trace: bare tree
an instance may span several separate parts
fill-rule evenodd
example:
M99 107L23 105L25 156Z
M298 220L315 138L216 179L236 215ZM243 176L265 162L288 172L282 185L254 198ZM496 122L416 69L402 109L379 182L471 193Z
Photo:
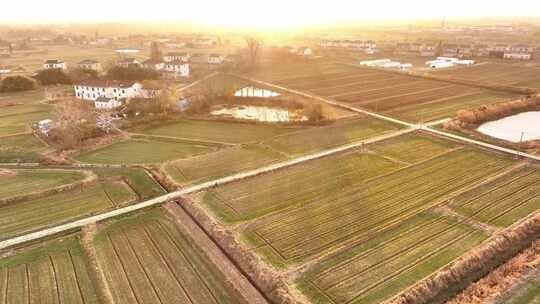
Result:
M255 68L258 62L258 61L260 54L260 50L262 46L262 44L260 40L252 36L246 36L245 39L247 45L247 49L248 53L250 66L251 68Z

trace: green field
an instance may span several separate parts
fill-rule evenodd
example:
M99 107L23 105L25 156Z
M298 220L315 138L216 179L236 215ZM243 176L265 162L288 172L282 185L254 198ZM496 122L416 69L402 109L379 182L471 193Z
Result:
M0 106L6 106L20 104L24 104L37 103L45 100L44 91L37 89L39 90L20 92L4 93L0 93Z
M135 137L128 140L114 143L94 150L78 154L75 159L83 163L106 164L146 164L159 163L171 160L180 159L199 154L209 153L215 149L215 146L198 143L165 138L149 137Z
M101 230L94 240L97 252L98 261L104 272L116 303L198 303L202 304L211 303L245 303L231 289L225 282L225 278L208 259L205 255L203 249L196 247L187 235L182 232L157 209L143 215L118 222L111 226Z
M190 184L208 181L237 173L241 171L257 168L271 163L278 160L284 159L284 156L268 148L256 145L245 145L245 146L222 149L215 152L183 160L180 160L168 163L164 166L165 172L174 180L180 184Z
M60 186L77 182L82 180L85 178L85 174L81 171L60 170L48 169L40 169L36 170L32 169L21 169L19 170L8 170L9 173L4 175L0 175L0 200L16 197L21 195L25 195L55 188Z
M0 136L5 136L14 134L30 132L30 126L40 120L48 118L53 118L53 115L51 111L51 106L42 104L27 104L23 105L5 106L0 108Z
M208 121L198 120L182 120L177 122L167 123L162 125L140 130L136 130L137 132L152 135L166 136L184 139L188 139L198 141L224 142L227 143L244 143L260 141L274 136L295 130L290 128L270 125L263 125L229 122Z
M498 226L508 226L540 208L540 169L531 166L518 169L508 173L498 178L487 184L472 190L457 197L453 200L451 206L458 212L482 222Z
M301 277L297 282L300 289L309 296L313 303L352 303L373 304L378 303L396 294L436 271L488 237L481 232L447 218L426 213L422 214L391 230L384 234L375 237L342 253L327 258Z
M248 229L248 235L258 244L267 246L264 252L274 259L287 263L305 260L312 256L337 247L365 242L374 236L384 232L428 209L440 204L455 192L475 185L482 179L500 171L512 163L509 159L474 150L459 150L428 160L412 167L408 167L378 179L365 183L356 180L347 187L336 188L332 194L326 191L308 200L302 199L303 204L296 208L291 208L257 221ZM248 202L243 195L236 193L236 201L220 195L221 199L233 206L244 206ZM266 201L268 205L278 204L280 199Z
M516 291L512 291L512 294L504 297L502 299L495 302L497 304L540 304L540 277L534 277L529 279Z
M100 183L52 195L37 199L33 199L0 206L0 239L5 239L26 232L45 227L62 223L66 221L89 215L106 210L133 200L137 197L132 192L128 192L125 187L120 186L119 182L114 182L112 186L109 182L105 185Z
M368 117L357 117L353 118L340 120L330 125L321 127L315 127L300 131L282 135L265 142L269 146L277 150L292 156L297 156L322 150L342 145L399 130L400 127L392 123Z
M32 134L23 134L21 135L17 135L4 137L0 137L0 163L17 162L39 162L41 159L41 153L48 147L46 145Z
M427 104L414 105L402 108L395 111L386 112L387 115L407 121L416 122L425 122L438 120L455 116L456 113L461 110L469 110L476 109L483 105L492 104L513 98L517 98L517 94L493 91L488 91L475 94L450 98L446 100L432 104L427 103Z
M30 249L16 255L0 260L0 303L6 304L31 303L52 303L95 304L99 303L98 297L81 246L75 237L46 244L34 249Z

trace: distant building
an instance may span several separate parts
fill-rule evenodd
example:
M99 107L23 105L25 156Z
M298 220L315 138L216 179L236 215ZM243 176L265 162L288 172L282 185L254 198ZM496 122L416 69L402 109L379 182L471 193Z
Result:
M149 59L142 63L142 66L147 69L150 69L158 71L162 71L165 67L165 63L160 61Z
M6 66L0 66L0 75L6 75L10 73L11 73L11 68Z
M92 70L98 72L102 71L101 70L101 65L98 61L92 60L84 60L78 63L79 68L87 70Z
M46 60L43 66L44 69L60 69L64 70L67 69L67 66L65 62L61 60L56 59Z
M189 62L195 64L203 64L208 62L208 60L206 56L202 54L198 53L195 53L189 58Z
M165 62L172 62L179 61L188 62L190 57L191 56L187 53L183 52L169 52L163 58Z
M190 75L190 66L188 63L181 61L174 61L172 62L167 62L165 65L164 71L168 73L170 77L174 78L181 77L189 77Z
M46 119L39 121L37 124L37 128L42 134L47 135L48 135L49 131L53 128L53 121L50 119Z
M304 56L308 57L313 55L313 50L311 48L307 47L301 47L299 50L298 54Z
M532 59L532 55L534 51L534 48L527 45L514 45L506 49L508 50L504 52L503 57L504 59L521 60L530 60Z
M137 59L133 58L125 58L118 62L118 66L125 68L134 67L140 67L141 65L141 64Z
M504 59L519 60L531 60L532 58L532 54L528 53L504 53L503 57Z
M208 63L211 64L222 64L224 61L224 56L219 54L210 54L208 57Z

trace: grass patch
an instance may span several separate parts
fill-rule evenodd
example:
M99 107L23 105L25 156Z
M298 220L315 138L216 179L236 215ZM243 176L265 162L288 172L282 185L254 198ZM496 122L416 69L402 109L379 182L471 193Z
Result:
M39 162L41 159L41 153L48 147L46 145L32 134L23 134L21 135L10 136L4 137L0 137L0 163L17 162Z
M97 174L99 178L119 178L124 179L127 184L139 195L141 199L147 199L161 195L166 193L164 189L157 183L145 169L141 168L123 168L119 169L115 168L108 168L104 169L93 169L93 172Z
M177 140L158 138L135 137L125 141L114 143L110 145L76 155L75 159L84 163L107 164L146 164L159 163L171 160L185 158L194 155L208 153L214 150L213 146L203 144Z

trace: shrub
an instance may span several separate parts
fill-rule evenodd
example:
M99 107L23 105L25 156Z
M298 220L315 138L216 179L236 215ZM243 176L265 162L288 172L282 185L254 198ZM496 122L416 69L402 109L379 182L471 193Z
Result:
M8 77L3 80L0 85L0 92L15 92L33 90L35 89L35 82L32 80L28 78L21 76L11 76L13 77Z
M44 70L41 70L34 78L38 80L42 85L46 85L67 84L72 84L73 82L72 80L63 70L59 69L48 69Z
M137 67L129 67L125 68L123 67L115 66L108 70L106 77L111 80L139 81L148 80L156 80L160 78L160 73L154 70Z

